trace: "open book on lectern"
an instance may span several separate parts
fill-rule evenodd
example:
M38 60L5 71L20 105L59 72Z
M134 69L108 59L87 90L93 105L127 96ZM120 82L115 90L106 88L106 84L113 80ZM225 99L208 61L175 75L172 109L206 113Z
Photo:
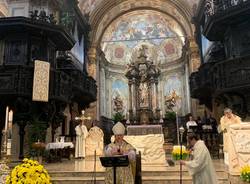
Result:
M100 160L102 164L102 166L107 167L125 167L129 165L129 160L127 155L115 155L117 156L104 157L100 157Z

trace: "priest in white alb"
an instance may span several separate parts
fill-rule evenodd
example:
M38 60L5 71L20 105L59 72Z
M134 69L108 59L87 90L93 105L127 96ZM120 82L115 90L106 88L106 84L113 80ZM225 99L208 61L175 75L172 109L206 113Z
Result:
M190 175L191 175L193 180L193 184L218 184L218 182L216 174L211 157L209 152L206 146L203 141L198 139L198 137L194 134L190 134L189 136L188 134L188 139L189 145L193 146L193 160L189 161L180 161L180 163L186 166L188 170Z
M86 125L85 127L84 122L82 119L81 122L79 125L77 125L75 129L76 133L76 139L75 154L75 158L85 158L86 152L86 144L85 142L88 135L88 131Z
M223 135L223 144L224 158L225 164L229 165L228 158L228 150L229 144L228 146L229 138L229 133L228 133L230 125L236 124L240 124L241 122L241 118L238 116L232 113L232 110L228 108L225 108L224 111L224 116L221 117L220 122L220 128L219 132L221 133L222 131Z
M110 143L105 149L105 155L107 156L124 155L128 155L129 161L129 166L127 167L118 167L116 171L116 183L119 184L134 184L135 172L135 163L136 155L135 148L124 140L123 138L125 133L125 129L124 125L120 122L117 122L119 123L116 123L112 129L112 130L114 134L115 138L114 142ZM105 184L113 184L113 169L111 168L107 168L105 180Z

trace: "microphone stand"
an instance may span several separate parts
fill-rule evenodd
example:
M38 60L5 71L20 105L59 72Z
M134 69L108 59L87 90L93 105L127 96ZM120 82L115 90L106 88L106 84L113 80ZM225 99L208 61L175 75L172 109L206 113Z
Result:
M183 138L183 134L185 130L182 125L179 129L180 135L181 136L180 143L180 160L182 160L182 150ZM182 164L180 164L180 184L182 184Z
M95 149L94 156L94 184L96 184L96 151Z
M94 184L96 184L96 149L94 152L94 169L92 175L91 184L92 184L92 180Z

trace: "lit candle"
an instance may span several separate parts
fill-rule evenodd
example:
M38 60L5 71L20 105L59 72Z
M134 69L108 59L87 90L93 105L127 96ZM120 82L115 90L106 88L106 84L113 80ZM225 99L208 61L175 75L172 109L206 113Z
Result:
M6 109L6 113L5 122L5 131L7 131L8 123L8 119L9 107L7 105Z
M10 110L9 115L9 122L12 122L13 120L13 112L14 111Z

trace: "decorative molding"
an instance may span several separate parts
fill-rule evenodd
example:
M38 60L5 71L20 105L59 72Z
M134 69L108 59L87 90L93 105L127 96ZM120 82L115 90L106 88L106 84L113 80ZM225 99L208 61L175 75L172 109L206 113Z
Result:
M37 101L48 102L49 96L49 85L50 67L50 63L44 61L36 60L35 63L34 72L33 89L32 101Z

